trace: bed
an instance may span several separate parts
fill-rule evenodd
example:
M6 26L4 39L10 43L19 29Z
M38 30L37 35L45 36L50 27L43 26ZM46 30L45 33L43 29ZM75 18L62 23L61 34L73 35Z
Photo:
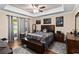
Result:
M41 31L39 32L32 33L28 33L27 36L28 41L27 44L28 42L27 46L33 50L34 50L39 53L42 53L46 50L44 49L48 49L51 44L53 43L54 39L55 26L53 25L41 25ZM45 30L45 31L44 32L44 30Z
M34 33L28 33L27 38L27 39L33 41L31 40L42 42L40 43L44 44L44 47L47 48L49 48L47 47L51 44L50 43L54 41L53 37L53 33L52 32L46 33L48 32L36 32Z

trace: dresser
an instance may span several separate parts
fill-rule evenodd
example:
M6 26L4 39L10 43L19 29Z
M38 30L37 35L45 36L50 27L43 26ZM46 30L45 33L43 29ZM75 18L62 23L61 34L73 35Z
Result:
M60 42L64 42L64 33L56 33L55 36L55 40Z
M74 36L73 34L67 33L67 38L66 36L67 40L67 52L68 54L79 53L79 37Z

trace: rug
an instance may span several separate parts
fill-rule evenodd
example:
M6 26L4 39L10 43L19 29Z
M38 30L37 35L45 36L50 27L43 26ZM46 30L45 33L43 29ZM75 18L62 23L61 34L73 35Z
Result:
M66 44L64 43L58 42L54 42L54 45L53 43L49 49L50 50L59 54L66 54L67 53L66 50Z
M66 54L67 53L66 50L66 44L65 43L57 42L53 42L55 43L50 46L52 47L49 47L49 50L56 53L61 54ZM35 52L30 49L26 47L21 46L15 49L13 49L13 54L37 54Z
M15 49L13 49L13 54L34 54L36 53L31 50L27 48L19 47Z

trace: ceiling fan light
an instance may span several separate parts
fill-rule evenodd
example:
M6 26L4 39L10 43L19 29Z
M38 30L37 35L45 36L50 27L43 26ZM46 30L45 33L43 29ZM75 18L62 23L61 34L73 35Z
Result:
M33 8L33 13L39 13L40 11L39 12L40 9L38 5L36 4L32 4Z
M33 6L33 8L36 8L36 6Z
M38 13L40 11L37 9L33 9L34 14L35 13Z

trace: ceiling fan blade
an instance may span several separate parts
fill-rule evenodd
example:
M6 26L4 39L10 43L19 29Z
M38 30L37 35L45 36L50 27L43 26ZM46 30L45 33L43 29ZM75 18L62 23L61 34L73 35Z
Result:
M39 10L39 12L43 12L43 10Z
M47 7L43 6L41 7L39 8L42 9L46 8Z
M40 5L36 4L32 4L33 8L34 6L37 7Z

